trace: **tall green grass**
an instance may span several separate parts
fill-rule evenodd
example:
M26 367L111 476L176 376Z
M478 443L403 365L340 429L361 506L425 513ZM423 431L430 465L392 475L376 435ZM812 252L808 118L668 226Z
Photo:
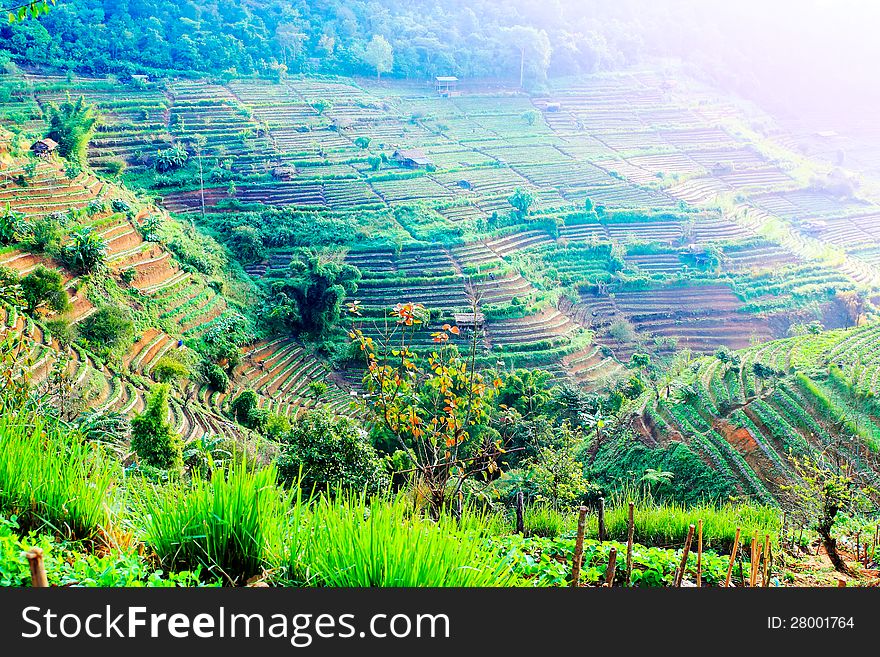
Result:
M141 529L145 543L153 549L164 566L172 570L192 569L200 565L210 574L233 584L241 584L281 561L282 541L295 539L296 535L288 533L288 517L291 506L291 495L277 486L274 466L254 471L241 464L234 464L227 470L216 470L209 481L195 479L190 482L151 487L136 504L139 508Z
M110 528L111 507L114 503L119 466L101 450L81 440L79 435L33 414L0 415L0 514L17 516L22 529L50 529L68 539L91 540Z
M487 550L487 532L471 519L463 528L453 517L444 516L435 522L416 512L408 501L401 497L390 500L374 499L370 501L354 496L332 498L323 497L312 508L308 545L305 555L316 585L335 587L474 587L515 585L516 581L508 566Z
M536 502L525 507L523 514L523 524L525 536L532 537L556 538L572 527L571 519L575 516L571 512L567 514L555 509L550 505Z
M703 520L704 547L728 553L732 548L737 526L742 528L742 537L751 537L756 530L761 537L770 533L772 544L777 545L781 519L779 510L772 507L755 505L709 504L686 506L669 502L657 504L650 495L629 491L629 496L625 493L613 496L605 513L606 533L609 540L627 541L628 527L628 500L634 501L634 541L647 546L678 547L686 540L689 525ZM591 512L587 522L586 535L593 538L598 537L598 517Z

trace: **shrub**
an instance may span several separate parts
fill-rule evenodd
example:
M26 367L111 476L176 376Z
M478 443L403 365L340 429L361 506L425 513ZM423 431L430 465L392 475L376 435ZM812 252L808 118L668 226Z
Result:
M50 215L37 218L26 224L27 228L26 232L22 236L23 240L33 251L51 253L57 252L60 245L63 234L61 223L54 217Z
M125 171L126 167L126 162L120 158L114 158L107 161L105 167L109 175L114 176L118 176Z
M127 213L131 211L131 207L129 203L123 199L116 198L111 201L111 209L115 212L122 212Z
M348 418L336 417L324 409L315 409L307 412L294 422L289 433L282 440L281 453L277 460L279 478L288 484L298 481L301 476L300 486L307 490L314 487L331 489L340 487L376 491L387 485L388 479L384 464L369 439L367 432Z
M98 351L106 353L130 341L134 333L134 325L127 312L123 308L116 306L102 306L80 323L80 335Z
M62 248L62 258L69 267L78 272L86 274L94 272L105 263L107 248L107 243L89 227L83 227L72 232L70 241Z
M246 426L250 426L251 413L253 409L257 408L258 398L256 393L252 390L244 390L233 400L230 406L230 412L233 418L238 422Z
M225 392L228 388L230 382L227 374L220 365L210 364L204 369L204 376L209 387L213 390L220 392Z
M32 314L38 309L44 307L59 313L66 311L70 306L66 290L65 290L62 276L58 271L49 269L42 265L38 265L33 271L22 279L20 284L23 298L28 312Z
M170 387L166 384L161 384L154 387L148 398L145 411L135 416L131 421L132 435L131 446L143 463L152 467L173 471L182 469L182 443L180 438L174 431L167 419L169 410L168 397Z
M50 335L57 340L61 347L68 347L73 343L77 336L77 332L74 326L66 318L60 317L46 321L45 325Z
M250 264L262 260L265 256L265 249L259 231L252 226L238 226L232 229L229 239L229 246L239 260L244 264Z
M156 380L162 383L171 383L179 380L188 378L190 374L189 370L185 364L174 358L166 356L158 360L150 372L151 376Z

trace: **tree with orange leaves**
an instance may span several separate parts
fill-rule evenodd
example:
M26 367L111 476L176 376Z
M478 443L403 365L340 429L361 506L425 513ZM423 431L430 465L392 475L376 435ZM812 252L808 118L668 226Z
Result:
M488 382L476 366L478 338L475 330L470 337L468 352L462 355L452 341L462 335L458 327L446 323L430 334L435 347L429 355L421 356L412 349L415 333L429 324L430 314L423 304L402 302L390 310L384 318L384 326L376 326L372 336L365 334L363 328L354 326L349 335L365 355L368 367L363 380L366 392L364 402L368 416L377 427L390 433L398 446L407 456L418 487L423 489L433 516L450 505L457 512L463 495L463 486L468 479L482 476L487 479L499 471L498 459L506 452L497 432L487 430L491 405L501 381ZM349 312L356 317L361 315L357 302L349 304Z

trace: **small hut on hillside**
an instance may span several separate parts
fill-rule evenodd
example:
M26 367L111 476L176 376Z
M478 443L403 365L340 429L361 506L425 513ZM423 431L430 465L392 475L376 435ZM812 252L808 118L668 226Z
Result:
M293 180L297 174L297 170L295 166L289 165L275 167L272 171L272 175L276 180L287 181Z
M484 328L485 318L482 312L478 312L476 313L454 313L454 320L455 324L459 329L466 330L472 330Z
M402 150L395 150L391 158L402 166L416 169L430 167L432 163L423 150L419 149L412 149Z
M35 142L30 149L33 153L39 157L47 157L57 150L58 146L57 142L50 138L45 138Z
M457 89L458 78L454 76L437 76L435 79L435 89L440 96L447 97L460 95Z

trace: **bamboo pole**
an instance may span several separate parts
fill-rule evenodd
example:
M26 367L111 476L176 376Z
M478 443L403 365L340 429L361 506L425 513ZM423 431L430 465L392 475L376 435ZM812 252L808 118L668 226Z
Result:
M760 562L762 549L762 545L758 537L758 533L756 530L753 540L753 549L750 556L751 560L750 577L750 587L754 588L757 584L757 578L760 567Z
M856 533L856 558L858 562L859 558L859 557L861 553L860 535L861 533L860 531Z
M605 501L604 497L600 497L598 501L598 540L603 543L606 539L605 514Z
M680 587L687 567L687 559L689 554L690 548L694 533L695 528L694 524L690 524L679 567L675 578L674 585L676 587Z
M40 547L35 547L26 554L29 564L31 579L31 586L37 588L46 588L49 586L45 569L43 557L43 551Z
M786 511L783 510L781 518L780 539L779 543L781 547L785 546L787 536L786 515Z
M579 510L576 541L572 562L572 578L571 587L578 587L581 568L581 563L583 556L583 545L587 511L587 507L581 506Z
M701 574L702 562L703 540L703 519L698 519L698 545L697 554L696 577L696 585L699 589L701 586Z
M605 586L609 587L613 586L613 582L616 570L617 556L617 548L612 546L609 551L609 559L605 579Z
M772 562L771 551L770 535L766 533L763 552L764 554L762 581L762 587L769 587L769 575Z
M738 548L740 537L741 531L741 527L736 528L735 538L731 554L727 573L725 583L725 588L728 588L730 585L733 567L735 562L736 553Z
M628 527L627 544L626 563L625 584L628 588L631 584L632 562L632 557L634 533L634 503L630 502L628 506Z

